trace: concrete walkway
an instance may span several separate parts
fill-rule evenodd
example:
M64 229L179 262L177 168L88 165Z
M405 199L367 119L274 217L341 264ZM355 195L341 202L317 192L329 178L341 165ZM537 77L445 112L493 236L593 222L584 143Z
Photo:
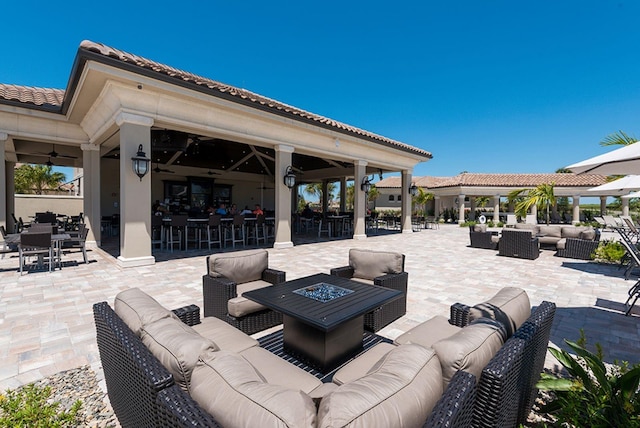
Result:
M625 317L622 311L628 290L636 279L625 281L617 267L554 257L554 252L545 249L536 261L499 257L496 251L469 248L468 229L446 224L437 230L425 230L416 233L375 236L358 242L350 239L302 245L287 249L269 249L271 267L286 271L289 280L347 264L348 249L354 247L403 252L406 256L406 269L409 273L408 314L382 330L380 334L393 338L434 315L448 316L450 304L455 302L474 303L483 301L505 286L522 287L529 295L533 306L547 299L556 303L558 308L550 340L558 346L564 346L563 339L577 340L580 330L584 328L589 344L602 343L607 361L617 360L640 361L640 308L635 308L632 316ZM35 271L19 276L17 257L6 257L0 261L0 389L13 388L57 372L89 364L101 375L92 311L93 303L107 300L112 305L116 293L130 287L139 287L168 308L194 303L202 306L201 276L206 272L204 252L176 252L174 258L168 253L157 254L159 262L152 266L121 269L112 256L99 249L89 251L90 264L74 263L83 260L80 253L65 255L66 267L53 273Z

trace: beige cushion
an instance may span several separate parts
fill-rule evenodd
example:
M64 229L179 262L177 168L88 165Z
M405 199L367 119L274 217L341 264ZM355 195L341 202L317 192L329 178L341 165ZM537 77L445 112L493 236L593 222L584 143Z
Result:
M399 273L403 272L403 254L392 252L385 252L357 249L350 249L349 254L349 264L354 270L354 277L372 280L377 277L392 273Z
M362 354L339 369L334 375L332 379L332 382L338 385L346 384L365 376L380 359L384 357L387 353L396 348L396 346L392 344L384 342L381 342L372 347Z
M555 237L559 238L562 236L561 231L561 226L556 226L538 225L539 233L547 237Z
M253 250L234 253L222 253L209 256L209 274L213 277L219 277L223 276L230 279L238 284L261 279L263 271L268 268L268 252L262 248L257 250Z
M512 335L531 314L531 308L528 296L524 290L513 287L505 287L489 300L483 303L476 305L470 309L469 315L471 320L482 318L488 318L496 320L502 323L506 328L508 337Z
M192 327L198 334L215 342L219 349L234 352L240 352L252 347L258 346L259 342L238 329L223 321L215 317L205 317L200 324L195 325Z
M487 225L485 224L475 224L473 227L473 231L476 232L486 232L487 230Z
M580 239L587 240L595 240L596 236L596 231L593 229L589 229L581 232L579 236L580 236Z
M153 298L138 288L131 288L121 292L115 297L114 304L114 311L136 335L140 336L142 327L163 318L172 318L179 320L175 314L161 305Z
M440 364L433 350L416 345L402 345L388 352L372 369L367 375L357 380L340 386L334 391L322 399L318 412L318 427L421 427L443 393Z
M580 233L584 230L581 228L572 226L568 226L566 227L562 227L562 237L567 238L580 238Z
M260 374L267 383L293 389L298 389L308 394L323 384L318 378L261 347L252 347L240 353Z
M452 336L434 343L432 347L436 353L441 364L442 372L443 388L446 388L454 374L459 370L463 370L473 374L479 379L482 370L504 343L502 333L499 328L492 324L477 323L465 327Z
M538 233L539 227L538 225L526 223L518 223L515 225L515 229L524 230L530 230L533 236L534 236Z
M185 392L189 392L192 372L198 360L199 356L207 350L214 351L219 350L214 342L201 336L189 326L180 321L170 318L164 318L146 325L142 329L142 342L173 376L175 381Z
M266 383L248 361L238 354L220 351L205 355L199 360L193 372L192 378L191 395L198 404L215 418L223 427L316 427L316 407L311 397L299 390Z
M266 309L263 305L242 296L246 292L272 285L271 283L261 280L257 280L244 283L237 284L237 297L230 299L227 303L228 308L227 309L230 316L239 317Z
M438 315L420 324L401 335L396 338L394 342L397 344L417 344L426 347L431 347L432 344L438 341L451 336L461 330L460 327L450 324L448 318Z
M561 238L556 244L556 249L559 250L564 250L566 246L566 239L568 238Z
M542 237L538 237L539 243L539 244L544 245L553 245L558 244L556 243L562 239L563 238L552 236L544 236Z

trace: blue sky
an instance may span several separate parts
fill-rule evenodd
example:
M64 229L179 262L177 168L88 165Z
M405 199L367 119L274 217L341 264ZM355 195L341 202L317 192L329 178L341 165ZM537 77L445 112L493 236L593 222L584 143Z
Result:
M259 93L272 98L433 152L434 160L417 165L413 175L449 176L463 171L493 173L554 172L557 168L612 150L598 145L605 136L620 130L640 138L640 31L638 27L640 1L441 1L385 2L373 0L309 2L263 1L161 2L112 1L99 6L89 2L8 2L3 7L0 83L65 88L78 46L83 39L99 42L169 65Z

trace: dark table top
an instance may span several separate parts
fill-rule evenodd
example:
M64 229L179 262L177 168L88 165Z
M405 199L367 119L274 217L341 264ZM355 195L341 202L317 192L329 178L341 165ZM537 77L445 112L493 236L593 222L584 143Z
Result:
M325 274L314 275L243 293L243 296L284 314L291 316L320 330L329 331L347 321L370 311L385 303L402 297L401 291L366 284L339 277ZM325 283L355 291L354 292L327 302L322 302L295 293L292 291L318 284Z

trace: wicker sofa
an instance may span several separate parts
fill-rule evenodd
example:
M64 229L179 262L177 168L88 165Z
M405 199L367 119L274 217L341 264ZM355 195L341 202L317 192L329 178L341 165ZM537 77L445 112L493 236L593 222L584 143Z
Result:
M364 316L365 329L376 332L402 316L406 314L408 279L408 273L404 271L405 256L401 253L376 251L360 249L349 249L349 265L331 269L329 274L375 285L402 291L404 296L377 308Z
M97 334L97 342L111 404L122 427L184 427L289 426L293 427L372 426L384 420L386 426L420 426L429 418L428 426L466 426L471 416L475 382L473 375L461 371L452 378L447 388L443 389L440 373L440 364L434 352L417 345L399 346L379 363L376 371L356 380L341 384L321 382L318 378L258 346L258 342L226 323L214 317L200 319L199 308L194 305L169 311L137 288L122 291L115 299L114 311L107 302L96 303L93 308ZM349 424L336 425L344 416L345 403L358 413ZM343 396L352 397L346 403Z
M600 235L600 231L589 226L549 225L517 224L515 229L526 230L530 230L533 236L537 237L541 248L550 248L556 250L556 256L570 258L589 260L592 254L599 245Z

